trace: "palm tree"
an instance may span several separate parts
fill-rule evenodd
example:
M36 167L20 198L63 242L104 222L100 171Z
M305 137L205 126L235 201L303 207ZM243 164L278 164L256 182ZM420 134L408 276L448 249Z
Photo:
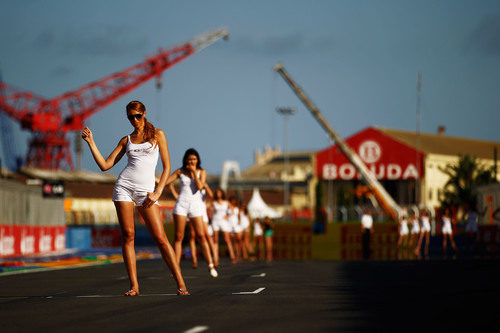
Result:
M442 206L447 207L453 206L457 207L461 207L468 205L471 207L476 207L477 201L477 195L475 192L475 188L480 185L488 184L496 181L493 167L488 168L478 162L477 157L470 155L462 155L457 164L449 164L445 167L439 169L449 177L448 181L445 183L443 195L440 199Z

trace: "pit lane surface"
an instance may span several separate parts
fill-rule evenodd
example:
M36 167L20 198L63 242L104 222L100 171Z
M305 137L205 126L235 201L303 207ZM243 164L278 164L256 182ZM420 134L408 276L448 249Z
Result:
M138 261L139 281L141 285L141 297L122 297L129 286L124 265L120 263L89 267L0 276L0 319L2 332L251 332L322 332L367 331L455 331L467 329L474 331L498 331L497 306L489 304L490 299L498 304L500 293L500 262L496 260L468 261L464 260L400 261L379 262L375 261L334 262L330 261L276 261L271 264L260 262L249 262L232 265L222 260L218 279L211 278L203 261L195 271L186 260L181 265L191 296L176 296L174 283L165 265L159 260Z

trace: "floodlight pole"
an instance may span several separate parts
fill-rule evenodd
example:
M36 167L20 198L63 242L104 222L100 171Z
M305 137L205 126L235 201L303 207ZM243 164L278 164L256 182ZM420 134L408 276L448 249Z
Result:
M293 108L289 107L279 107L275 110L284 117L284 176L285 174L284 181L284 194L283 201L285 209L285 216L287 216L289 212L290 206L289 200L290 195L289 176L289 139L288 135L289 129L289 117L297 111Z

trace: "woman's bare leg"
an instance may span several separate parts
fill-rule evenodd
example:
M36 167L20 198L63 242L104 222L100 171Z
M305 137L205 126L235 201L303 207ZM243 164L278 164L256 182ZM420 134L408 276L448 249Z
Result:
M137 277L136 260L136 255L134 245L135 232L134 221L134 204L131 202L114 202L120 226L123 241L122 244L122 254L129 278L130 284L130 289L135 290L138 294L139 290L139 286Z
M230 232L224 232L223 230L223 237L227 247L232 264L233 262L234 264L236 260L234 251L231 240Z
M204 223L201 216L199 217L190 218L190 223L194 225L193 226L195 230L197 239L200 244L202 251L203 254L208 264L213 267L213 262L209 246L205 232Z
M185 216L178 215L174 214L175 239L174 245L174 249L177 262L179 266L182 254L182 241L184 237L184 232L186 224L187 217Z
M273 252L272 254L273 248L273 241L272 237L268 236L269 237L264 237L266 246L266 260L268 261L272 261L273 259Z
M212 254L213 260L215 266L216 268L219 264L218 251L211 236L210 235L208 229L208 223L204 222L203 224L204 230L205 235L207 240Z
M238 236L239 245L241 253L241 257L245 260L249 259L248 258L248 254L247 249L244 238L244 234L243 232L239 232L237 238Z
M197 253L196 238L196 234L195 230L193 226L193 223L189 223L190 235L190 246L192 258L192 266L193 268L197 268L198 266Z
M161 253L163 259L169 268L177 284L177 287L181 289L187 289L183 279L179 265L176 260L175 252L169 242L162 225L160 217L159 207L153 204L150 208L138 207L139 212L145 221L146 226L152 237L152 238L157 245Z
M217 258L217 262L216 262L215 266L218 266L219 262L219 231L214 230L214 253L216 254L213 256Z

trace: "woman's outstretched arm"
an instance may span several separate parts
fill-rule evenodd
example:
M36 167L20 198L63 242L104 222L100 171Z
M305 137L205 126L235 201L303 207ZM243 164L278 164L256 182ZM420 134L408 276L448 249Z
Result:
M88 144L94 159L101 170L104 171L108 170L114 166L123 156L125 152L126 148L127 141L127 137L122 138L119 142L117 146L108 157L109 158L105 159L104 158L97 147L93 138L91 130L86 126L82 132L82 137Z

